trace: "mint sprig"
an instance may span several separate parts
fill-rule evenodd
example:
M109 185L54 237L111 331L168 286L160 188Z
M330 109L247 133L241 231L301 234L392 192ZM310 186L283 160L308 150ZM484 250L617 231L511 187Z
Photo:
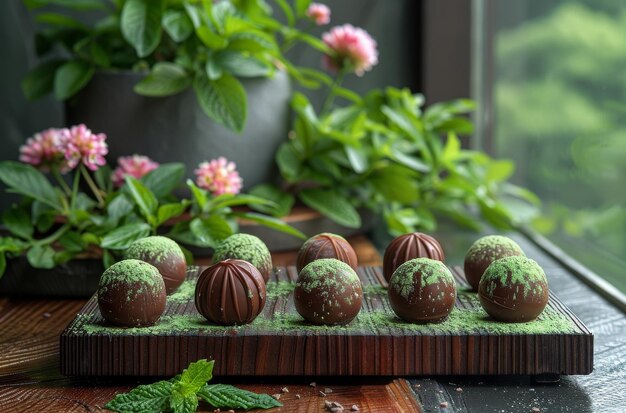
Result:
M197 394L200 397L214 407L219 408L244 409L260 408L267 409L275 407L280 407L283 405L272 397L266 394L259 394L244 390L230 385L218 384L212 385L204 385Z
M282 407L280 403L267 394L258 394L237 388L233 386L220 384L210 385L205 384L211 380L214 362L203 359L191 364L183 372L172 379L145 385L141 385L127 393L118 394L104 406L108 409L117 412L132 412L155 413L165 412L184 413L192 413L197 410L199 402L198 397L217 408L242 409Z

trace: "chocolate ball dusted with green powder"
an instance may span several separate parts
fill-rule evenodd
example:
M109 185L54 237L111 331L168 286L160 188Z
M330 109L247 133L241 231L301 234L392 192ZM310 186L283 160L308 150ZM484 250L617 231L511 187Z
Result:
M239 233L230 236L220 243L214 252L213 259L213 264L228 259L237 259L247 261L256 267L260 272L265 282L268 281L273 266L270 252L262 240L255 236L247 234Z
M496 320L506 322L527 322L533 320L539 316L547 304L549 296L548 284L544 271L535 261L524 256L511 256L494 261L487 269L482 277L479 285L478 294L481 304L487 313Z
M164 281L167 294L174 292L182 283L185 280L187 268L186 259L179 245L174 241L168 238L161 236L150 236L133 242L126 251L125 256L126 259L137 259L148 263L156 267L159 271Z
M330 325L347 324L355 318L361 309L363 295L361 281L353 269L347 264L336 259L318 259L308 264L300 271L294 292L294 304L299 314L308 321L314 324Z
M466 279L474 291L477 291L481 277L490 264L496 260L504 257L513 256L523 256L525 255L520 246L511 239L507 237L495 235L491 235L480 238L469 249L466 254L464 262L464 270Z
M390 279L388 291L389 303L396 315L406 321L413 323L426 323L439 322L445 319L453 309L456 298L456 283L449 269L440 261L427 258L417 258L408 261L398 267Z
M112 324L129 327L146 326L152 325L158 321L165 308L166 300L166 292L163 279L157 268L143 261L132 259L127 259L114 264L105 271L100 278L97 296L99 309L103 317Z
M356 253L347 240L338 235L330 233L320 233L310 238L304 242L298 253L297 260L297 271L300 272L306 265L315 260L320 259L334 258L346 263L355 270L359 267Z

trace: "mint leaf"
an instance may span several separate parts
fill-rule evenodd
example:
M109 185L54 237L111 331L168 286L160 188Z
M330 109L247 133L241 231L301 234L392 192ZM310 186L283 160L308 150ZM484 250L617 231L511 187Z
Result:
M218 408L243 409L249 409L256 408L267 409L275 407L280 407L283 405L267 394L259 394L237 388L231 385L216 384L203 386L197 394L200 397L212 406Z
M127 393L117 394L114 399L108 402L104 407L117 412L143 412L147 413L164 411L168 408L172 387L172 383L168 381L161 381L147 385L141 385Z
M121 16L121 30L124 37L135 49L138 57L145 57L151 54L157 47L161 39L161 23L163 14L164 4L164 0L129 0L123 5Z
M177 391L173 391L170 402L170 406L171 410L175 413L191 413L196 412L198 405L198 400L195 392L187 395L183 395Z
M212 378L212 373L214 364L214 360L208 361L206 359L202 359L190 364L187 369L185 369L181 375L179 382L175 384L176 390L180 391L183 396L193 395Z
M193 86L200 105L204 112L211 118L217 122L234 131L239 133L243 131L246 120L247 112L247 99L245 90L241 83L231 75L225 74L216 80L210 80L206 75L200 76L196 76Z
M336 222L344 226L351 228L358 228L361 224L361 219L357 211L348 199L335 191L328 189L305 189L300 192L299 196L303 203L321 213Z

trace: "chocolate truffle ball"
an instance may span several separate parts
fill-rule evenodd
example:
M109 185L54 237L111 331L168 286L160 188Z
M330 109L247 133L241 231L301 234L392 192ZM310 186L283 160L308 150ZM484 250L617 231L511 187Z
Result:
M125 259L137 259L148 263L156 267L159 271L164 281L167 295L173 293L182 283L185 280L187 268L186 259L179 245L174 241L168 238L161 236L150 236L133 242L127 250L125 254Z
M398 267L391 277L388 292L389 302L396 315L406 321L413 323L430 323L442 321L449 315L454 306L456 298L456 284L454 278L448 268L440 261L424 258L417 258L408 261Z
M464 262L464 270L466 279L474 291L477 291L481 277L492 262L498 259L509 256L524 256L524 253L517 243L507 237L494 235L479 238L469 249L466 254Z
M259 270L253 265L246 261L235 259L228 259L217 263L203 271L197 282L195 293L195 304L198 311L208 320L217 324L226 325L238 325L250 323L258 316L263 309L266 301L266 291L265 282Z
M97 297L100 311L103 317L112 324L131 327L146 326L156 323L165 309L166 299L166 292L163 279L157 268L145 262L133 259L128 259L114 264L105 271L100 278Z
M444 252L439 242L431 236L420 232L414 232L396 237L387 247L384 254L383 263L383 273L386 280L389 281L394 272L399 266L405 262L415 258L428 258L444 262L445 258Z
M338 235L330 233L320 233L310 238L303 244L298 253L297 260L297 270L299 272L308 264L315 260L333 258L343 262L347 264L355 270L357 269L358 263L357 257L355 252L351 245L342 237Z
M228 259L237 259L247 261L256 267L261 274L265 282L268 281L273 266L270 252L264 242L257 237L252 235L239 233L230 236L220 243L215 250L213 257L213 264Z
M336 259L318 259L305 266L299 274L294 293L294 301L296 309L303 318L314 324L334 325L339 324L347 324L357 316L361 308L363 292L360 279L352 268L347 264Z
M525 322L533 320L541 314L547 304L549 295L548 284L544 271L535 261L524 256L511 256L494 261L487 269L481 279L479 286L478 295L482 306L489 315L496 320L506 322Z

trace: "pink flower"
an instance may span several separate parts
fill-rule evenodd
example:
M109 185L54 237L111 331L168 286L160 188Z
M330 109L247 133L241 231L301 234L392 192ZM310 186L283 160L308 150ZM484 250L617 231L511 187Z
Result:
M26 143L20 147L20 161L30 164L44 171L49 171L51 167L55 166L59 167L61 171L65 172L68 168L64 158L64 148L69 136L69 131L66 129L57 129L51 128L38 133L28 139Z
M152 160L146 156L139 155L135 154L135 155L118 158L118 167L113 171L112 178L114 185L118 187L123 185L125 176L129 175L137 179L142 177L159 166L159 163Z
M194 171L197 177L196 182L199 187L206 189L215 195L219 195L227 193L234 194L239 193L242 187L242 180L235 168L237 167L233 162L229 162L225 157L218 157L220 158L201 163L198 168Z
M353 70L358 76L362 76L364 72L369 70L378 63L378 58L377 43L367 32L360 28L356 28L350 24L346 24L341 26L337 26L322 35L323 41L335 52L330 56L325 56L325 62L328 68L336 70L344 69Z
M106 142L106 135L101 133L99 134L94 134L83 124L71 127L69 134L69 138L65 150L65 155L69 168L75 168L81 162L89 169L93 171L106 164L105 156L108 152L108 148Z
M330 17L331 13L330 9L326 5L319 3L311 3L306 12L306 16L310 18L317 26L328 24L330 21Z

